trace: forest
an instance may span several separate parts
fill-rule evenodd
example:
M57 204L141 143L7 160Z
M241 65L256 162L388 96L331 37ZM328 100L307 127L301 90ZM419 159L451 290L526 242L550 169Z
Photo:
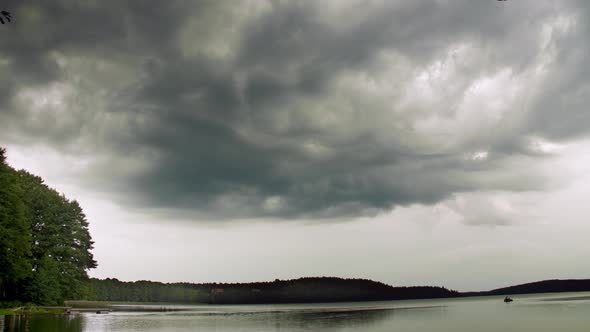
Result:
M458 292L439 287L424 286L408 287L395 287L379 282L363 279L347 279L332 277L309 277L290 280L277 280L270 282L238 283L203 283L199 284L185 283L172 283L168 284L149 281L126 282L108 278L104 280L90 278L89 285L90 300L103 301L202 303L219 304L251 304L274 303L302 303L325 302L389 300L415 299L453 297L459 296Z
M566 279L564 280L556 279L546 280L522 284L500 288L488 291L472 292L461 293L465 296L482 296L507 295L541 293L577 292L590 291L590 279Z
M78 202L71 200L44 184L41 178L22 170L15 170L6 163L5 149L0 147L0 306L13 306L23 303L32 303L44 305L53 305L62 303L66 299L84 298L88 296L88 279L87 270L98 266L92 255L93 242L89 233L87 220Z

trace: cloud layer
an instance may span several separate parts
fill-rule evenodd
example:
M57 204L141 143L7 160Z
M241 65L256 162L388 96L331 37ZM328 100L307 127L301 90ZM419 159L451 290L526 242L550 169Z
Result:
M538 161L553 156L557 144L588 134L590 86L584 61L590 54L587 41L589 8L585 1L345 1L242 1L168 1L164 2L116 1L84 2L58 0L50 2L14 1L4 6L14 13L15 24L3 27L0 51L0 140L49 144L68 153L78 154L86 163L84 178L89 186L112 192L124 204L220 218L267 217L289 218L373 215L400 205L437 203L458 193L537 190L546 186L546 174ZM504 224L504 219L491 216L491 224ZM472 218L470 224L487 223ZM479 202L482 211L488 203Z

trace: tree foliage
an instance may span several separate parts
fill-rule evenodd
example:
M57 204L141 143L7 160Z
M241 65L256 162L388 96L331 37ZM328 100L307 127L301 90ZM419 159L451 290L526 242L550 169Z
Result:
M21 198L23 194L22 190L13 171L5 162L4 149L0 148L0 299L8 299L16 297L22 289L22 281L29 277L31 273L30 250L31 238L28 226L25 217L25 207Z
M65 299L82 297L88 277L87 270L97 266L91 251L93 243L88 230L88 223L80 206L76 201L72 201L44 184L42 179L23 170L16 171L7 165L4 156L5 150L0 148L0 301L30 301L41 304L58 304Z
M450 290L440 287L423 286L417 287L395 287L375 281L363 279L346 279L330 277L315 277L290 280L276 280L272 282L238 283L205 283L201 284L183 283L164 283L148 281L125 282L114 279L90 279L89 285L92 290L89 300L110 301L200 303L231 304L292 303L359 301L414 299L456 297L460 295L457 291Z

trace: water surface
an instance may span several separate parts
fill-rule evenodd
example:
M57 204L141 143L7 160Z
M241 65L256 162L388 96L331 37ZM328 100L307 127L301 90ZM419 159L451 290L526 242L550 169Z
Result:
M68 315L0 316L0 331L52 332L57 331L73 332L86 331L177 331L216 331L220 332L233 331L369 331L451 331L455 332L470 331L590 331L590 291L580 293L538 294L515 296L515 301L508 304L502 302L503 297L480 297L453 299L347 303L329 304L259 305L173 305L151 304L137 307L119 306L116 311L108 314L87 313Z

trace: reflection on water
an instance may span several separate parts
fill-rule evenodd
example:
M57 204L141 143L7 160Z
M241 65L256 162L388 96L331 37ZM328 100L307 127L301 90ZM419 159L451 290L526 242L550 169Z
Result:
M563 297L551 298L543 299L543 301L575 301L590 300L590 296L581 296L575 297Z
M155 306L136 307L131 311L118 311L108 314L89 313L68 315L0 316L0 331L28 332L49 331L79 332L84 331L139 331L143 332L160 331L260 331L264 332L277 331L287 332L320 331L367 331L371 332L390 331L451 331L455 332L480 331L484 332L511 331L587 331L590 324L590 293L572 293L568 294L539 294L514 297L515 301L509 304L502 303L503 297L497 297L363 303L231 306L215 306L201 305L172 307L175 311L154 311Z
M145 331L162 331L171 330L190 331L194 330L205 331L340 331L344 329L356 330L374 326L381 321L386 321L395 315L395 309L352 310L335 310L308 309L253 311L248 308L246 312L233 311L225 312L214 311L210 312L185 312L130 314L118 316L111 315L109 319L100 319L88 320L87 330L106 331L126 331L130 330Z
M39 331L50 332L77 332L84 331L83 326L84 317L77 315L63 315L46 314L42 315L23 315L5 316L0 325L5 332L35 332Z
M412 317L411 319L420 320L421 316L440 317L440 313L445 311L445 307L441 306L434 306L432 307L422 307L357 310L332 311L297 313L287 313L280 315L275 315L272 319L275 323L275 331L341 331L345 330L356 331L380 331L379 327L387 327L389 322L393 321L398 317Z
M282 329L291 330L313 331L322 330L327 331L334 330L338 330L344 327L355 328L360 328L372 325L381 320L391 319L391 317L394 313L394 309L383 309L381 310L345 311L341 312L310 312L276 313L266 316L257 317L258 320L265 320L268 322L272 322L276 331L281 331Z

